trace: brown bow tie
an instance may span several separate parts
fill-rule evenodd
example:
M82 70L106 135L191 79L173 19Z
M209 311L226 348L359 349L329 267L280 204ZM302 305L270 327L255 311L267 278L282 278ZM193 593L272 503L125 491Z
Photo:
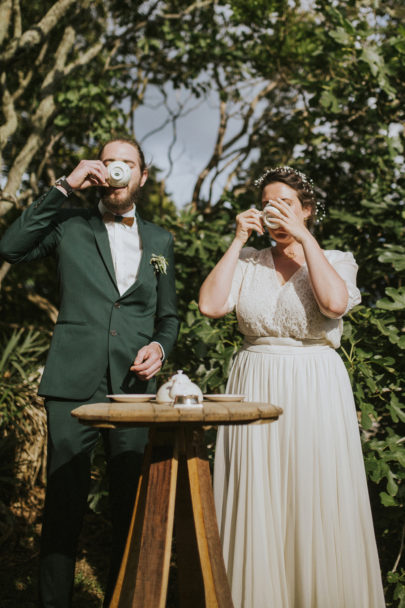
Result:
M116 215L111 212L108 211L104 213L102 217L104 222L115 222L122 223L131 227L134 223L135 218L133 216L131 217L125 217L120 215Z

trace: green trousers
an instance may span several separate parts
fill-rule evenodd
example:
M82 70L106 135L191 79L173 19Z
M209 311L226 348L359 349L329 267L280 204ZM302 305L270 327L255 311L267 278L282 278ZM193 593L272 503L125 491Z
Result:
M104 605L108 607L118 572L124 548L141 468L143 451L147 438L147 428L99 429L83 425L71 416L71 411L83 403L93 403L106 401L105 395L110 392L107 375L89 401L66 401L58 399L47 399L45 403L48 420L48 460L47 487L42 527L39 582L40 592L40 607L45 608L71 608L77 544L87 503L90 479L90 465L91 453L101 434L103 439L107 457L110 487L110 501L112 524L112 541L110 571L106 587Z

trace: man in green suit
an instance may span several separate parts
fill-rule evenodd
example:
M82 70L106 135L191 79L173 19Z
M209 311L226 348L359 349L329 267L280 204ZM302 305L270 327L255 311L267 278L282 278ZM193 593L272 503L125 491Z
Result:
M80 404L107 401L106 394L133 393L154 393L156 389L156 374L175 343L179 327L176 304L173 250L173 238L169 232L141 218L136 211L136 201L148 175L142 151L136 140L116 139L104 145L98 160L82 160L67 178L60 178L52 189L32 204L8 229L0 242L0 255L10 263L26 262L48 255L57 255L60 292L60 309L39 391L44 397L48 420L48 477L41 543L40 576L40 601L43 608L68 608L71 604L77 543L88 496L91 453L101 433L105 445L110 475L110 496L113 532L111 565L105 600L108 606L118 571L128 529L146 436L145 429L117 429L100 431L80 424L69 412ZM61 209L67 197L75 190L84 190L93 186L102 187L102 198L95 209ZM108 164L121 160L129 166L131 178L127 186L115 188L108 185Z

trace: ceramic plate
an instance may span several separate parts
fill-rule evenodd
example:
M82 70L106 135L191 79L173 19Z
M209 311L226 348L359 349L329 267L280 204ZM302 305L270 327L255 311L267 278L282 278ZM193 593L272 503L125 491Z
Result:
M155 399L155 395L153 394L112 394L106 396L114 401L119 402L130 402L130 403L150 401Z
M204 394L204 398L205 400L214 401L225 401L223 402L230 401L228 402L237 401L244 401L246 397L245 395L239 394Z

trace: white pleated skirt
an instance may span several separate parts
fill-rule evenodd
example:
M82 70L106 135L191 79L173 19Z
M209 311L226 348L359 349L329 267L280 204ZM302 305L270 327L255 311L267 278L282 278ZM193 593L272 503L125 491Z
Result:
M268 402L283 407L283 413L278 422L264 425L221 427L218 432L214 472L214 495L225 561L235 608L381 608L385 606L356 413L351 386L344 364L336 352L328 346L282 346L269 344L245 347L236 355L226 392L246 394L249 401Z

